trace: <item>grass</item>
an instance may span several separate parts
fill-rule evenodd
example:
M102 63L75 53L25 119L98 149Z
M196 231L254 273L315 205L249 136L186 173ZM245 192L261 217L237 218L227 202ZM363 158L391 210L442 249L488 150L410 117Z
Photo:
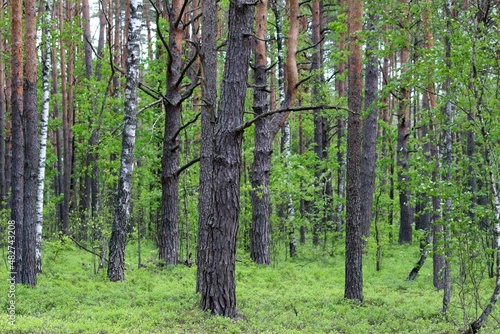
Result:
M244 316L238 321L209 315L199 310L199 297L195 292L196 268L181 265L174 268L161 268L156 265L156 252L151 245L145 248L146 268L137 269L137 247L131 243L127 248L126 282L109 283L104 273L94 275L93 256L68 243L63 245L59 241L44 243L44 272L40 275L36 289L17 285L16 294L16 322L14 326L8 324L7 272L4 265L0 274L0 333L312 333L458 333L461 325L459 309L446 319L440 314L442 294L432 287L431 261L422 270L416 281L410 282L405 279L418 255L416 246L394 247L386 250L382 271L376 273L373 255L368 254L364 261L364 291L365 301L363 306L343 299L344 272L343 249L340 244L333 255L322 255L312 248L297 259L282 260L267 267L253 264L245 254L238 254L237 271L237 307ZM484 333L496 333L500 328L497 323L490 321Z

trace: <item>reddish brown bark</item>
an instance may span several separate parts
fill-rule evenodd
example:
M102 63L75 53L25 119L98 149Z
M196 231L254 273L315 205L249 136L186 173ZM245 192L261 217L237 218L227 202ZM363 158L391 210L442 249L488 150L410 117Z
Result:
M347 181L346 204L346 249L345 270L345 299L355 299L362 302L363 298L362 255L361 197L361 168L362 154L361 150L362 130L361 118L362 108L362 56L360 34L362 30L363 0L348 0L348 30L349 42L348 71L348 105L349 109L347 143Z

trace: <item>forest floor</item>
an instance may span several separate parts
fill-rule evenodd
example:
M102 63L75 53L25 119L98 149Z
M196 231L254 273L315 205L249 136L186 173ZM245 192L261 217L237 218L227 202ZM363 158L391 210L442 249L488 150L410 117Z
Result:
M36 289L18 285L15 292L16 319L14 327L8 323L7 308L9 304L7 270L3 264L0 274L0 333L281 333L457 333L472 320L476 311L463 312L457 297L453 296L450 314L445 318L441 313L442 293L432 287L432 262L428 261L415 281L407 281L407 276L419 254L418 246L388 246L383 252L381 271L375 271L375 257L369 252L364 259L364 292L365 300L363 306L343 299L344 269L343 247L341 243L328 254L311 247L296 259L278 259L270 266L258 266L249 261L247 254L239 254L236 271L237 287L237 305L242 317L238 320L211 316L199 310L199 296L195 291L196 268L180 265L174 268L158 267L156 259L156 251L153 246L143 247L142 256L145 267L138 269L137 243L133 242L128 246L126 256L127 268L125 282L112 283L107 280L104 272L94 274L94 261L99 262L93 255L78 248L70 241L50 241L44 243L44 257L43 272L39 277ZM500 317L500 312L496 310L482 333L500 333L500 324L494 317Z

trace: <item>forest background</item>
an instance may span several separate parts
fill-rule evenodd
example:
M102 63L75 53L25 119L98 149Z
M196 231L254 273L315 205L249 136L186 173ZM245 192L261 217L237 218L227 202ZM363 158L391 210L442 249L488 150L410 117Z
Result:
M169 1L101 1L91 10L88 1L0 1L0 201L5 273L13 282L3 294L5 309L17 300L15 331L132 331L127 323L113 328L113 319L123 319L126 312L94 321L97 310L82 304L104 305L100 297L78 299L87 324L65 325L64 304L54 302L56 286L82 281L80 289L105 289L117 300L128 281L141 286L136 306L154 319L143 321L144 331L161 331L160 327L181 327L174 330L215 331L326 332L351 332L357 323L348 314L368 310L358 330L388 332L498 330L494 307L500 293L500 196L498 192L499 0L429 1L256 1L173 0ZM156 287L174 279L180 279L168 289L192 289L169 305L186 310L160 321L149 307L162 302ZM260 284L276 294L304 289L305 297L285 294L272 305L262 305L246 293ZM270 314L275 307L282 314L295 314L299 322L261 320L260 307ZM419 300L414 308L403 303L405 321L399 322L381 309L398 309L399 299ZM301 308L321 292L328 296L304 312ZM321 285L305 286L316 280L329 286L329 279L338 284L325 291ZM241 306L236 301L236 282L243 285ZM332 314L340 313L341 321L323 321ZM226 317L208 318L198 309ZM83 296L77 287L65 297Z

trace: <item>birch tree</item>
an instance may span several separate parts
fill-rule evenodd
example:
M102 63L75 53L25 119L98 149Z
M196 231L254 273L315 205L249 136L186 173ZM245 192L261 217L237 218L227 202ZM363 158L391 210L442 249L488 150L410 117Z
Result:
M139 84L140 44L140 37L142 10L142 4L137 0L131 0L130 4L131 18L128 28L129 32L128 37L128 51L124 114L124 124L122 136L122 147L120 173L118 184L118 194L116 202L116 209L109 246L109 263L107 275L111 281L121 281L125 279L124 270L125 261L126 231L129 222L131 207L132 175L134 164L134 159L135 137L137 125L138 88Z
M36 207L37 209L36 230L36 264L38 273L42 272L42 251L41 246L42 240L43 218L45 170L47 147L48 125L50 97L50 85L51 63L50 35L48 26L51 16L51 4L50 0L45 3L45 7L43 15L42 27L42 59L43 63L42 76L42 85L43 95L41 121L40 125L41 129L40 134L40 149L39 153L37 201Z

